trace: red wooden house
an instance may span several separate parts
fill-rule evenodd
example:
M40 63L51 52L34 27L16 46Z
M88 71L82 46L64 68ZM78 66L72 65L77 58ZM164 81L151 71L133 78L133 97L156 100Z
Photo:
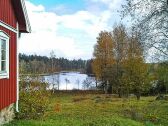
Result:
M0 0L0 111L5 108L14 103L17 103L18 99L18 91L19 93L18 84L18 39L21 33L29 33L30 31L30 27L28 18L25 6L25 4L24 0Z

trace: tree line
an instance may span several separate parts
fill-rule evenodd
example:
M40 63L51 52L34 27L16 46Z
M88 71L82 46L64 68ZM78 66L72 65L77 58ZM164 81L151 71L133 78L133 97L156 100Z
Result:
M20 62L20 73L23 74L38 74L51 73L63 71L79 71L84 73L87 72L87 67L90 61L90 60L75 59L71 60L64 58L56 58L56 57L54 53L55 52L51 52L51 56L50 57L44 56L33 55L19 54Z

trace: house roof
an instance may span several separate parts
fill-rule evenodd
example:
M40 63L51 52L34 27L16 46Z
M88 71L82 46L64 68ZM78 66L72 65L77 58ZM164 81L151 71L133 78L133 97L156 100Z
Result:
M19 32L22 33L27 33L31 32L31 28L27 13L26 6L25 5L25 1L23 0L12 0L13 7L16 15L17 21L18 19L19 28Z

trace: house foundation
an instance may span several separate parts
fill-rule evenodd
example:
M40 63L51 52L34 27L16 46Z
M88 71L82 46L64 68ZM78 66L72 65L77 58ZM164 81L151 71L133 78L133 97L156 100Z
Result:
M8 123L13 120L14 116L15 116L14 111L14 104L12 104L7 107L1 110L0 111L0 126L1 126L6 123Z

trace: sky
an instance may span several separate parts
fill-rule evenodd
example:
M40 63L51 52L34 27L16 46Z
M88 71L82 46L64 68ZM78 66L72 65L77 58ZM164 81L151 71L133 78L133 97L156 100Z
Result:
M33 54L45 56L50 56L50 52L54 50L56 57L64 57L70 59L88 59L92 58L93 54L94 46L96 43L96 37L98 36L99 32L104 30L111 31L115 24L121 22L120 14L118 12L121 8L121 6L124 2L124 0L26 0L26 6L31 27L32 31L30 34L22 34L20 40L20 45L19 47L20 53L28 54Z

